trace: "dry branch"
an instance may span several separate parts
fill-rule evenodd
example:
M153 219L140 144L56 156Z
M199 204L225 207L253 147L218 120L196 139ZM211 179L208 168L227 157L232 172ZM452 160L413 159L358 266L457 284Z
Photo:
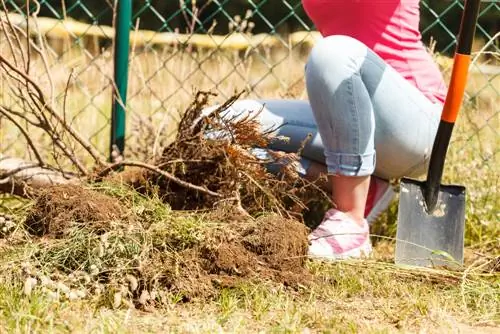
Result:
M123 167L136 167L141 169L143 184L131 184L139 191L148 192L151 184L158 191L161 198L175 210L208 209L232 203L232 207L247 215L265 211L274 212L289 218L296 216L297 210L306 209L301 200L311 188L304 185L293 167L283 165L281 177L276 177L267 172L265 163L284 161L292 162L299 158L297 154L287 153L284 157L270 152L270 161L264 162L251 153L254 148L266 148L273 140L283 140L273 135L275 129L263 131L257 117L262 110L255 110L243 117L234 115L228 119L222 115L243 93L236 94L221 105L208 116L204 113L211 97L217 95L212 92L198 92L179 123L175 140L164 147L156 154L157 143L166 143L165 138L159 138L162 134L146 124L144 138L151 141L154 156L109 163L98 150L67 122L65 108L70 78L66 83L66 89L62 106L54 103L54 92L50 81L48 87L43 86L37 77L29 74L29 54L25 48L12 42L13 54L22 55L23 65L6 55L0 55L0 73L7 89L6 95L17 99L11 106L0 105L0 116L20 131L29 149L37 158L35 163L13 158L0 160L0 191L27 197L33 190L56 184L101 182L106 175ZM21 40L31 32L24 32L7 20L2 22L2 27L9 27L9 33ZM43 59L46 48L30 44ZM34 131L50 141L34 139ZM213 137L214 133L224 134L221 138ZM38 21L35 16L30 21ZM70 176L68 170L74 171Z
M27 162L21 159L13 158L2 158L0 161L0 192L24 197L28 197L32 194L33 190L39 189L58 184L78 184L80 181L74 174L64 173L50 169L41 167L37 164Z
M103 171L99 173L98 177L104 177L112 171L125 166L133 167L137 167L151 171L158 174L175 183L183 187L216 197L221 197L221 195L206 188L198 186L182 180L167 172L162 170L159 168L150 164L145 163L137 161L123 161L107 166Z

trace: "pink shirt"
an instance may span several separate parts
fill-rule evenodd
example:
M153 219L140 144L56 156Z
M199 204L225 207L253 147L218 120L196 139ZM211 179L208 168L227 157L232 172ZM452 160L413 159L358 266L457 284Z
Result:
M420 13L419 0L302 0L304 9L319 31L323 36L336 35L346 35L355 38L368 46L391 66L420 90L428 98L433 102L444 102L446 95L446 87L441 73L422 42L419 30Z

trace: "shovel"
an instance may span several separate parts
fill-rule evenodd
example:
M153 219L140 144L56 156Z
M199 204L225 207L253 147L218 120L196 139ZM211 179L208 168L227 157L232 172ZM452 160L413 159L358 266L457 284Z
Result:
M395 261L396 265L427 267L459 267L463 265L465 214L465 203L466 191L465 187L458 185L440 185L446 155L455 122L463 99L471 57L471 50L477 22L480 0L466 0L462 16L457 47L455 52L452 73L446 98L430 159L428 172L426 181L419 181L407 178L401 180L395 255Z

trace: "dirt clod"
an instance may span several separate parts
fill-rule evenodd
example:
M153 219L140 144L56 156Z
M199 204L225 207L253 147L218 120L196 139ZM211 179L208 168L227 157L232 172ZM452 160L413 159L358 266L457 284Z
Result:
M298 283L305 284L308 280L308 276L304 266L307 250L307 237L308 229L302 224L296 221L284 219L273 215L263 217L252 221L248 221L231 226L235 231L219 231L210 238L211 241L203 245L200 250L200 258L205 260L204 267L209 274L224 277L227 286L230 276L234 282L244 279L268 279L283 284L292 286Z
M96 191L73 185L56 185L44 189L40 191L24 222L25 226L30 233L37 236L50 235L57 237L61 237L65 235L69 229L79 224L98 229L102 229L113 221L123 219L126 211L120 204L118 200L114 198Z

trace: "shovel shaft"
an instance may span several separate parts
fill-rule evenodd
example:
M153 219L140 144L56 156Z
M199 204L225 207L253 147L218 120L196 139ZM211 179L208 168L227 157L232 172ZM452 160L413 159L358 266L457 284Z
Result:
M480 0L466 0L462 17L458 39L457 47L455 53L451 78L440 122L432 150L424 195L426 206L428 212L433 212L436 205L446 156L453 129L462 103L467 81L471 55L472 44L475 33L480 4Z

